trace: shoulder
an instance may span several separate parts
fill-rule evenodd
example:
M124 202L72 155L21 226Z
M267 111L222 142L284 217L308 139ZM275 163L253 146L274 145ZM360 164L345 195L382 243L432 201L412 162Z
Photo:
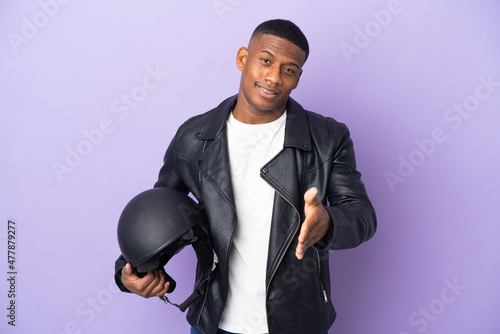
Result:
M325 116L319 113L307 110L304 111L308 120L309 130L312 136L321 138L323 136L330 137L331 139L332 136L337 138L348 137L350 136L349 130L346 124L338 121L334 117Z
M231 97L220 103L217 107L198 115L192 117L187 120L179 127L175 136L175 140L178 141L207 140L211 140L216 138L224 127L226 118L231 107L231 104L234 99Z
M232 96L221 102L217 107L198 115L192 117L185 121L179 128L177 133L177 137L182 136L195 136L199 139L214 139L225 125L225 123L228 113L232 108L236 100L236 96Z
M290 97L288 106L296 118L300 120L304 120L308 128L311 133L315 133L324 134L325 131L329 132L334 131L339 131L343 132L348 131L347 126L343 123L339 122L335 119L333 117L325 116L323 114L303 108L301 104Z

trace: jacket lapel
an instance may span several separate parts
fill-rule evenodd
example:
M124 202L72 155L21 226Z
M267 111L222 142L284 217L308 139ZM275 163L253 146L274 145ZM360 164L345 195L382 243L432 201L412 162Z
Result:
M311 150L311 144L307 117L301 106L290 98L287 104L287 117L284 146L283 150L263 167L261 175L276 191L273 212L267 266L267 281L271 280L285 253L291 247L295 248L297 244L297 233L303 218L304 173L302 157L305 152Z
M300 199L302 195L300 192L298 172L296 169L295 154L293 149L286 148L263 168L267 172L260 175L276 190L274 202L273 212L268 251L267 270L266 279L268 283L271 279L285 253L290 246L296 245L296 234L299 228L301 220L301 213L303 210L303 205Z
M206 181L210 182L231 205L235 211L235 203L232 185L227 140L226 121L229 114L233 108L236 102L237 94L222 102L214 111L212 118L200 127L195 135L196 139L204 141L201 155L197 162L199 170L206 179Z

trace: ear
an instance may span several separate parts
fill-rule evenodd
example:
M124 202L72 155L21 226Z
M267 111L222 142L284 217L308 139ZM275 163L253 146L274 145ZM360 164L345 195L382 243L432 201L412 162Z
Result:
M236 61L237 66L240 71L243 71L247 60L248 55L248 51L247 48L243 47L242 47L238 50L237 54Z

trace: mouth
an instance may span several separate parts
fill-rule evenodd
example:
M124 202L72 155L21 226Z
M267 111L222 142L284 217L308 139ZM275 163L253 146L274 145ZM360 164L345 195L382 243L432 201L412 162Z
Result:
M273 98L277 96L278 94L278 92L264 87L257 84L256 86L258 87L260 92L263 97L268 98Z

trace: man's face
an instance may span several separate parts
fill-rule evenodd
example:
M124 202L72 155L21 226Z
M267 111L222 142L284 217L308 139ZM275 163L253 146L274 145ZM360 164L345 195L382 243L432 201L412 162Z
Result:
M297 46L285 39L266 34L250 40L248 48L240 48L237 57L237 64L242 73L240 87L240 93L237 109L243 108L249 117L258 117L251 123L258 122L259 117L267 117L274 112L274 114L281 115L285 108L287 100L292 90L297 87L306 58L305 52Z

